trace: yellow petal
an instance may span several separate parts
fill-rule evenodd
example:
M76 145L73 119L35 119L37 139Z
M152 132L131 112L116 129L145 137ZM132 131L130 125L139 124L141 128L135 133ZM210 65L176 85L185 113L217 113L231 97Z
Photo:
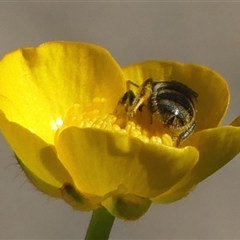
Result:
M125 186L128 192L143 197L153 197L165 191L178 182L196 163L198 159L198 151L192 147L188 147L180 149L170 147L150 141L146 143L141 140L137 137L131 137L123 130L118 129L114 130L114 125L110 132L102 129L70 127L61 132L56 142L56 147L59 158L72 177L75 185L79 192L102 196L119 188L119 184Z
M55 154L54 147L48 144L41 139L37 136L21 126L15 123L10 122L5 118L4 114L0 113L0 125L2 129L2 132L6 139L17 156L19 162L21 166L32 183L40 190L47 194L56 197L61 197L60 189L64 182L72 182L71 178Z
M154 81L169 80L175 80L183 83L189 87L193 90L198 93L198 100L196 104L196 131L204 129L218 126L221 122L224 116L228 106L229 102L229 92L228 87L226 81L222 77L212 70L206 67L192 64L184 64L176 62L170 61L147 61L139 64L131 65L123 69L123 70L127 79L131 80L139 85L148 78L152 78Z
M226 126L213 129L204 130L194 134L185 141L182 145L195 146L199 150L200 156L198 162L189 174L188 174L178 183L170 190L154 199L152 200L155 202L165 203L175 201L180 199L188 194L194 186L218 170L226 164L236 156L240 151L240 127Z
M52 196L50 197L61 198L61 196L62 198L60 189L55 185L51 185L53 184L53 182L51 178L48 182L49 178L45 179L42 178L46 177L44 175L45 170L44 169L43 174L39 177L21 161L22 160L18 158L16 154L15 157L17 159L18 163L21 167L24 172L32 184L39 190L46 194ZM61 185L59 184L58 184L59 186ZM49 183L50 182L52 183Z
M44 140L49 143L53 143L53 137L56 130L62 123L62 117L68 107L75 103L80 103L83 112L88 104L96 97L104 97L109 100L108 111L113 111L114 108L125 89L125 82L122 71L119 66L111 56L108 51L100 47L91 44L68 42L51 42L40 45L38 48L22 48L8 54L0 61L0 91L1 95L0 104L0 108L5 114L8 119L19 124L35 133ZM10 103L11 107L7 107ZM14 109L18 109L14 113ZM8 102L6 105L6 98Z

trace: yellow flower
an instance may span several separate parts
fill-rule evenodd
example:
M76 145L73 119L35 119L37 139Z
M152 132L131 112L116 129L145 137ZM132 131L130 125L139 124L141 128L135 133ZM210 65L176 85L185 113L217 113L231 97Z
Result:
M39 190L51 196L63 199L76 209L86 211L96 209L103 206L116 217L133 220L142 216L148 209L152 202L161 203L173 202L187 195L194 186L219 169L240 152L240 120L239 116L230 126L219 126L225 114L229 101L229 94L227 85L223 78L213 71L203 66L166 61L150 61L126 67L122 69L105 49L91 44L64 42L51 42L43 44L37 48L23 48L7 54L0 63L0 129L16 155L19 163L29 179ZM138 115L139 121L125 121L122 113L118 117L116 109L119 100L127 90L126 81L130 79L139 85L150 76L154 81L174 79L185 84L198 93L195 133L182 142L179 147L175 147L170 136L156 129L156 125L146 121L144 111L142 113L144 128Z

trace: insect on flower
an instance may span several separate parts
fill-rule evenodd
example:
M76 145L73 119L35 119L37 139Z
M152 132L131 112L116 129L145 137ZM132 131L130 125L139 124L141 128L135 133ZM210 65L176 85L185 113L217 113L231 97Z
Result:
M219 74L205 66L169 61L145 61L121 68L108 51L102 47L86 43L68 42L47 42L36 48L21 48L7 54L0 62L0 130L12 149L21 167L35 187L49 196L61 199L78 211L107 210L112 216L125 220L137 220L145 214L153 203L164 204L174 202L188 195L194 187L224 166L240 153L240 115L228 126L220 126L229 105L230 96L228 84ZM194 130L196 120L197 132L188 137ZM135 83L129 81L126 89L126 79L133 79ZM183 148L175 147L179 141ZM196 105L197 93L200 99ZM182 78L187 85L181 84Z
M119 101L118 106L119 104L123 105L127 113L129 120L132 120L136 114L138 110L141 111L143 107L147 107L150 112L151 116L151 124L152 122L152 117L156 117L156 119L162 123L164 127L170 130L172 137L175 141L178 146L181 141L188 137L194 130L196 125L195 120L195 113L196 111L193 102L197 100L198 94L184 84L180 82L174 80L170 81L159 81L155 82L150 78L146 79L140 87L132 81L128 81L128 88L130 83L139 89L136 96L132 90L128 90Z

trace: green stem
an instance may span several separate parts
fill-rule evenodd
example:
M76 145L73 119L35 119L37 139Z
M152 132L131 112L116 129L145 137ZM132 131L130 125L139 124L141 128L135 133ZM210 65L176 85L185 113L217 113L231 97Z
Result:
M115 218L115 217L110 214L104 207L98 209L93 211L92 215L88 228L86 235L85 240L91 240L96 239L107 240L109 237Z

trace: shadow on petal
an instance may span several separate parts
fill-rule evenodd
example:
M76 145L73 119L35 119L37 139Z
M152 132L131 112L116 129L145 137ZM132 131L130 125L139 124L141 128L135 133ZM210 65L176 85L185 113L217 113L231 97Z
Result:
M82 129L75 127L70 127L61 132L56 142L56 147L59 158L74 180L75 185L79 191L100 196L103 196L109 192L114 191L121 184L125 186L129 192L142 197L149 197L156 196L160 193L165 191L174 185L190 171L196 163L198 159L198 151L193 147L188 147L179 149L165 146L163 144L145 143L136 137L132 137L120 130L120 132L109 131L91 128L86 128Z
M162 203L166 203L176 201L187 195L197 184L205 179L221 168L235 157L240 151L240 127L225 126L219 128L203 130L194 134L185 141L183 145L193 146L197 148L200 154L199 160L198 162L189 174L188 174L178 183L174 186L168 191L158 197L151 199L155 202Z
M53 146L48 144L36 135L25 128L17 124L18 123L9 122L6 118L4 114L0 113L0 122L1 130L4 136L16 155L20 164L23 168L32 183L40 190L52 196L57 196L60 188L64 182L72 182L72 179L57 157ZM51 188L54 189L54 193L49 192Z

